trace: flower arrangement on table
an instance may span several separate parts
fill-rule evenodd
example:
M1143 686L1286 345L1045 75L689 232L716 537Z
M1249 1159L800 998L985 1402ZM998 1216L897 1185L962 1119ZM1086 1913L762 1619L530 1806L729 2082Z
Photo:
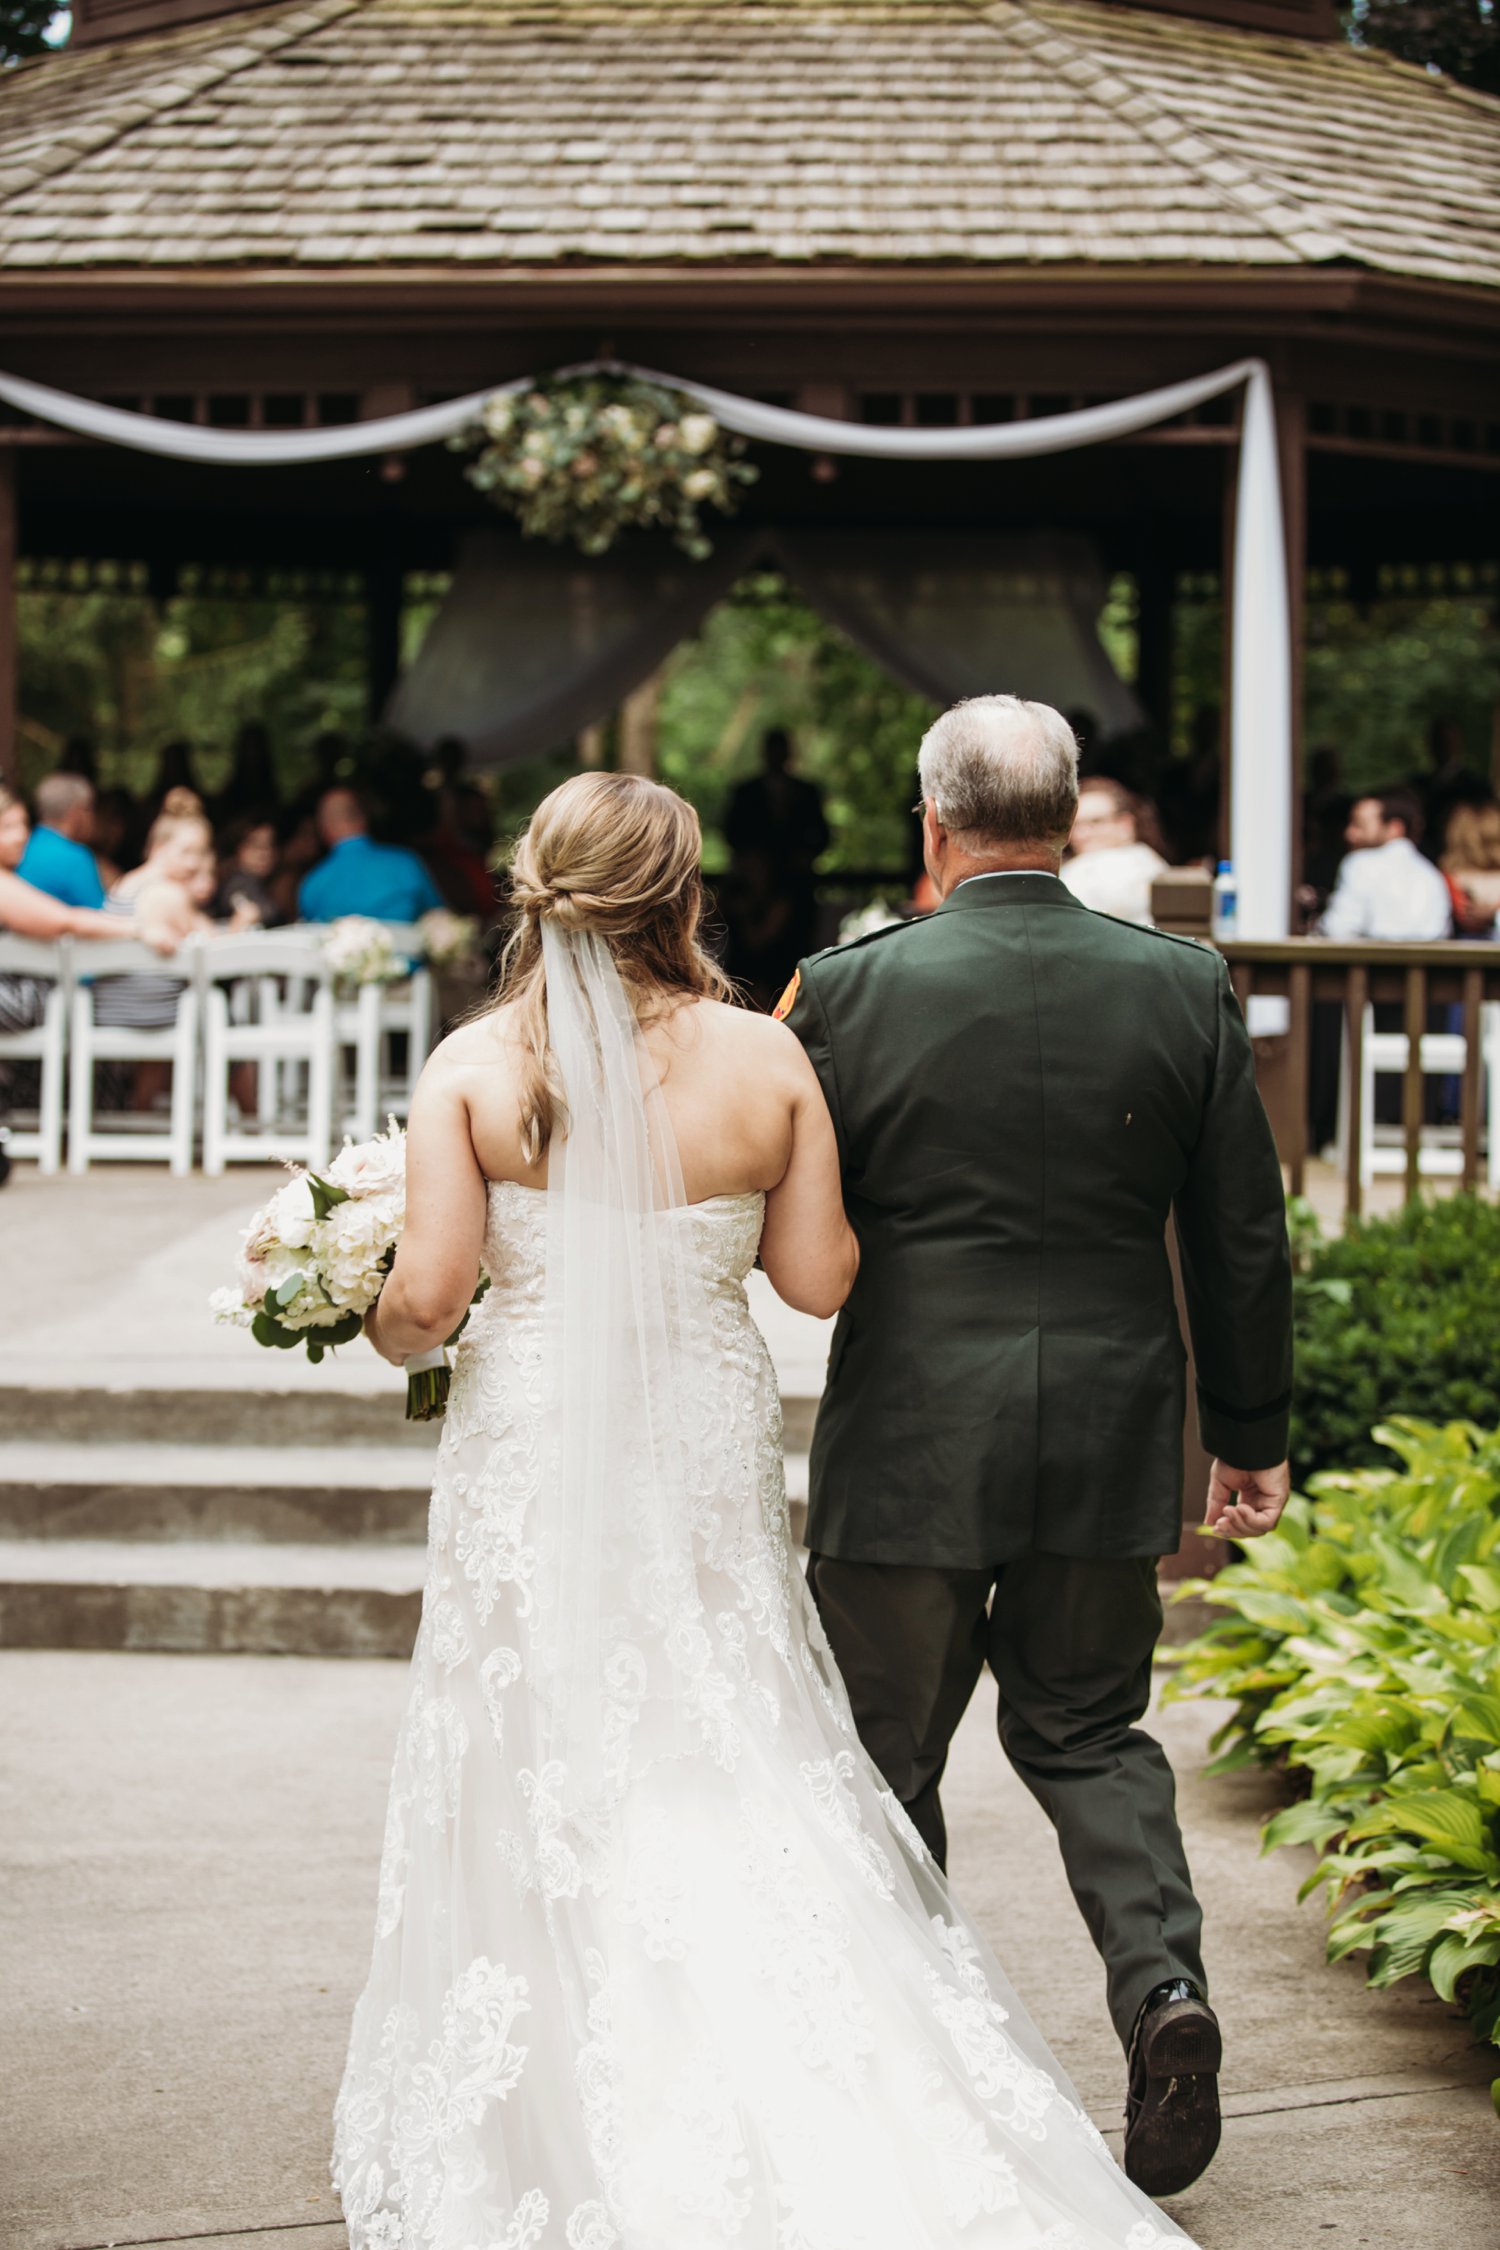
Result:
M479 923L476 917L457 914L446 908L435 908L423 915L416 925L417 937L423 957L430 966L437 969L458 969L471 965L479 955Z
M329 923L323 942L323 952L338 986L347 989L373 984L389 984L404 980L410 973L407 961L395 947L389 928L378 920L360 915L345 915Z
M218 1323L248 1328L257 1344L273 1349L305 1348L309 1361L319 1364L329 1350L356 1339L389 1274L405 1219L405 1134L393 1118L385 1134L360 1144L347 1143L322 1174L297 1168L246 1230L237 1262L237 1285L214 1291L209 1304ZM444 1412L451 1382L447 1353L467 1322L467 1315L443 1348L408 1359L407 1419L428 1420ZM474 1302L489 1284L482 1278Z
M464 471L475 488L516 515L524 532L560 543L572 540L587 554L602 554L627 527L665 527L682 550L699 560L713 551L700 517L705 507L733 514L742 488L755 480L759 471L743 458L744 442L672 389L636 378L595 375L542 381L520 394L498 394L488 402L478 422L449 442L471 456Z

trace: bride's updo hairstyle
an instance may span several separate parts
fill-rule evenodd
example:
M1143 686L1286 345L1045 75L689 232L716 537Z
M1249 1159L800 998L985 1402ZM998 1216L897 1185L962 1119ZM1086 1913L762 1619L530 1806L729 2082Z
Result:
M548 921L561 930L593 934L607 943L640 1023L648 1023L688 997L732 998L732 985L702 945L701 829L694 809L674 791L644 776L619 772L575 775L544 799L516 844L510 866L512 929L502 960L497 1005L514 1005L524 1058L520 1095L521 1139L528 1163L537 1164L564 1115L548 1038L542 929Z

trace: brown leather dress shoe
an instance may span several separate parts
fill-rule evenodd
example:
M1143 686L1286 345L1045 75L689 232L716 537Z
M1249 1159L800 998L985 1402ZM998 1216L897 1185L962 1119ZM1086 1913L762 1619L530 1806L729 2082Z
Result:
M1130 2180L1153 2200L1180 2192L1201 2176L1218 2148L1221 2130L1217 2077L1222 2058L1222 2037L1217 2019L1203 1996L1184 1978L1156 1987L1143 2005L1130 2046L1124 2166Z

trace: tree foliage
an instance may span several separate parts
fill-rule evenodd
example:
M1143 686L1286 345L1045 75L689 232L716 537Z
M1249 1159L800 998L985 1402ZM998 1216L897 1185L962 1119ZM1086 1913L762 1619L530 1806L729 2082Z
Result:
M57 43L55 37L49 40L48 33L59 13L55 0L0 0L0 67L41 54Z
M1375 46L1411 64L1439 69L1462 83L1491 94L1500 94L1500 21L1493 0L1354 0L1342 10L1346 27L1355 44Z

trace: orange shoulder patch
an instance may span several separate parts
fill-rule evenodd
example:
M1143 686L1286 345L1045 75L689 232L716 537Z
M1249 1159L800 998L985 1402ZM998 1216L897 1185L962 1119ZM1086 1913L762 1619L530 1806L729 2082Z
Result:
M797 1000L801 981L800 967L794 973L773 1012L774 1020L783 1021L788 1017Z

